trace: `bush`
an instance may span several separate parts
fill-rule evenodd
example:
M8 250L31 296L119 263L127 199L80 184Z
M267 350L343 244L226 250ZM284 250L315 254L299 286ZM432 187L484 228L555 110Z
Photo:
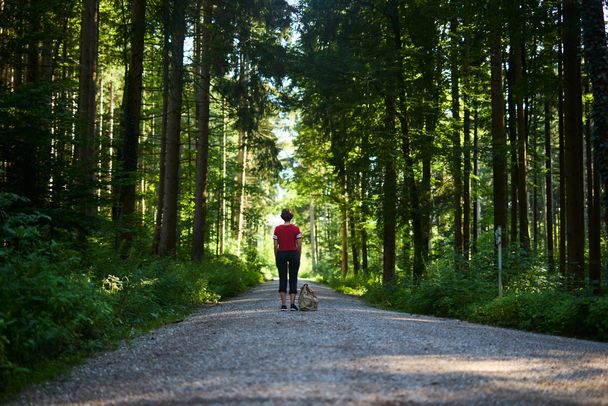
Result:
M594 328L591 333L590 337L594 339L603 340L608 340L608 296L593 299L590 303L586 320L587 326L593 326Z
M608 340L608 323L605 318L608 311L608 297L581 297L570 293L557 291L547 291L545 292L529 292L518 294L511 294L479 305L470 315L471 320L490 324L539 332L600 340Z
M17 366L29 367L37 362L51 359L80 349L83 341L98 338L102 335L112 316L112 309L104 299L102 292L85 276L72 269L71 262L56 262L46 256L32 255L27 258L21 258L4 263L0 268L0 305L3 321L0 325L0 336L4 342L4 361L3 370L14 373Z
M60 255L44 254L15 257L0 266L0 379L0 392L7 389L6 385L19 386L28 379L42 363L87 352L140 331L182 318L195 307L205 303L215 303L221 298L237 294L263 280L262 273L247 266L234 257L223 257L198 264L171 260L143 258L123 261L118 258L108 258L106 248L98 248L98 255L92 256L96 261L87 264L79 258L71 257L62 260Z
M447 253L432 266L422 280L415 281L409 276L403 276L394 284L383 287L380 272L365 275L341 277L340 273L325 266L321 267L322 280L338 290L348 293L360 294L368 302L379 307L406 312L456 318L482 323L546 333L608 341L608 297L587 296L562 290L560 276L555 273L549 273L540 259L525 255L513 248L506 260L503 274L504 297L497 297L497 277L494 265L492 241L480 241L487 246L478 252L469 263L459 263L457 270L453 259Z
M263 281L265 276L262 272L261 265L257 263L247 264L238 261L237 257L224 255L213 262L206 263L206 271L208 276L209 284L214 287L214 291L222 297L232 296L242 291Z
M4 244L0 254L0 399L17 390L26 383L51 376L74 359L136 333L183 317L197 306L239 293L263 280L262 263L259 258L250 264L245 264L235 257L226 256L198 263L134 255L127 260L120 258L110 244L91 238L89 243L73 245L54 242L45 233L50 218L39 213L24 214L13 211L15 203L24 202L18 196L0 193L0 217L3 221L0 231ZM136 252L146 252L141 246Z

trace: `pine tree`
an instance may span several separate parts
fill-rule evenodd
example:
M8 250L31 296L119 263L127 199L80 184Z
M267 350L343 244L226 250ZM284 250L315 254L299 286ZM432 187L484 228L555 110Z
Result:
M168 91L166 144L164 158L165 162L163 208L158 254L161 256L175 256L177 246L177 227L178 205L179 182L181 118L183 75L183 53L185 30L185 2L178 0L173 0L171 4L170 21L164 22L170 26L170 60Z
M121 124L123 140L118 159L121 165L119 179L119 217L123 224L124 230L120 235L121 243L126 245L122 248L128 250L132 236L131 228L134 223L138 159L141 118L143 61L145 25L146 0L133 0L131 16L131 42L130 59L128 73L125 79L125 90L123 98L123 115Z

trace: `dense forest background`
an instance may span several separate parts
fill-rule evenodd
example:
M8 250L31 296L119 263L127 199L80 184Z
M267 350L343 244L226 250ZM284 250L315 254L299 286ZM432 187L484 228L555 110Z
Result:
M2 241L0 257L0 388L7 391L55 372L60 364L121 338L183 316L195 306L236 293L269 276L273 269L270 239L274 216L283 207L292 207L305 236L306 271L344 291L387 307L601 340L608 338L606 247L608 164L608 52L602 0L503 1L439 0L416 1L278 0L217 1L143 0L0 0L0 209Z

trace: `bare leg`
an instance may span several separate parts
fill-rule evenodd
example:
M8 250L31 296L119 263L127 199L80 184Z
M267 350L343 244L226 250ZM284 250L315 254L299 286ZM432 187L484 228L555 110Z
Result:
M284 305L286 304L286 292L279 292L280 294L281 304ZM293 299L292 302L293 304ZM294 296L295 298L295 295Z
M290 293L290 303L293 304L295 303L295 300L296 294L292 293Z

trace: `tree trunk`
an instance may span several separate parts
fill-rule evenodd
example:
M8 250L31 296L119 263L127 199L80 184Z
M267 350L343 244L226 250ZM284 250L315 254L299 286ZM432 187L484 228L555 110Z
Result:
M57 208L64 205L63 194L66 189L67 167L68 169L71 156L68 148L70 131L70 125L62 120L58 120L57 124L53 127L56 135L54 142L54 154L53 158L55 161L51 173L53 179L51 191L51 206ZM62 82L68 80L68 70L65 61L67 61L67 35L65 34L61 43L61 52L57 51L57 60L62 62L61 73L57 75ZM69 105L71 98L71 91L65 89L60 91L56 98L56 103L62 107L61 111L65 114L69 114ZM66 16L63 27L63 32L67 33L68 27L68 22L71 20Z
M240 168L237 177L238 182L237 187L237 221L236 225L237 249L237 256L240 256L242 244L244 224L244 211L246 192L246 174L248 154L247 141L247 133L243 131L240 134L239 139L243 139L242 143L239 143L240 147L237 157L237 166Z
M464 259L468 262L470 253L471 243L471 187L470 183L471 167L471 113L470 106L471 102L470 91L471 71L470 67L471 59L471 41L472 39L470 35L466 35L465 38L462 66L463 65L463 104L464 109L463 124L463 134L464 138L463 151L463 189L462 193L463 205L463 251Z
M59 52L53 52L53 39L49 38L42 39L39 60L38 58L39 74L40 80L47 83L54 82L53 71L55 61L54 57ZM37 144L35 159L41 163L52 162L52 144L55 138L52 127L52 119L48 122L42 123L39 127L42 136ZM40 165L36 165L35 173L36 187L36 193L35 198L40 202L46 201L51 187L51 171ZM38 101L42 111L47 112L48 116L53 116L53 104L54 92L48 89ZM58 48L59 41L57 39L56 43Z
M514 51L513 60L513 91L515 95L517 130L517 159L518 163L517 190L519 230L519 239L520 245L526 253L530 251L530 241L528 211L527 163L527 141L528 137L526 123L524 107L524 97L525 87L523 67L524 56L523 49L524 45L520 38L520 27L516 26L515 30L517 33L512 41L512 46Z
M396 245L396 199L397 177L395 167L390 161L384 169L383 194L383 285L391 284L395 282Z
M422 256L424 261L427 262L431 243L432 228L431 227L432 199L431 184L432 172L433 140L436 133L437 119L437 113L435 107L426 113L425 124L424 141L422 157L422 176L420 189L421 211L422 245ZM433 89L433 98L432 103L438 103L436 86L432 80L427 81Z
M539 186L540 184L537 147L537 140L538 136L536 131L528 131L532 136L532 165L533 163L532 171L533 175L532 196L532 249L534 253L538 253L539 233Z
M425 89L424 102L424 130L422 134L421 158L422 162L422 174L420 186L420 199L422 238L422 253L423 261L427 263L431 247L432 233L431 219L433 211L433 199L431 186L432 174L432 163L434 152L433 146L436 135L437 124L441 114L440 89L443 80L441 71L443 67L441 62L442 52L440 45L440 30L436 20L430 14L425 24L429 24L429 29L426 33L426 38L421 43L424 50L423 62L424 66L421 73L421 79Z
M26 75L26 83L34 83L40 80L41 67L40 64L40 41L38 38L34 38L27 44ZM39 4L39 0L29 0L25 6L28 19L27 26L31 33L39 32L41 28L40 13L41 4ZM90 4L85 3L82 7L95 7ZM82 22L84 23L84 13ZM81 41L82 39L82 32L81 34Z
M591 145L592 131L590 112L586 112L585 135L587 183L587 228L589 244L589 279L590 285L594 293L598 293L600 289L601 269L601 211L599 205L595 203L600 201L597 195L600 194L596 190L596 183L599 187L597 165L593 165L594 156Z
M360 234L358 218L359 210L357 206L351 203L358 201L358 194L357 187L358 181L356 172L346 177L345 185L347 188L344 192L344 196L347 196L347 208L348 222L350 237L350 243L353 267L353 273L356 277L360 270L360 261L359 252L360 248L359 239Z
M362 203L361 206L361 215L365 220L367 217L368 210L367 203L367 189L368 185L367 178L367 174L365 170L361 177L361 184L359 192L359 198ZM368 238L366 229L364 225L361 228L361 245L362 267L363 272L366 273L368 270Z
M194 190L195 188L195 184L193 176L193 169L195 172L196 169L193 164L193 157L195 149L192 142L191 119L191 105L190 100L186 97L185 114L186 142L184 146L184 151L183 153L186 160L186 164L185 168L186 172L186 189L185 193L190 196L195 196ZM185 225L186 237L191 240L194 221L192 221ZM178 235L180 235L181 231L178 223ZM180 160L184 160L183 159L180 152ZM185 178L182 174L181 179Z
M414 254L413 275L416 280L420 279L424 273L425 266L423 256L423 236L419 193L414 174L414 162L411 149L406 94L406 82L404 76L405 71L402 56L403 48L401 30L401 24L398 5L396 0L390 0L387 14L390 27L392 31L394 44L396 52L395 66L398 114L398 118L400 123L402 154L405 162L404 175L404 184L409 191L410 209L414 242Z
M219 250L219 254L223 255L225 251L226 221L226 176L227 172L226 151L226 143L227 145L226 131L225 98L222 98L222 127L221 150L221 179L220 202L221 209L219 218L220 224L220 232L219 239L220 243Z
M580 17L577 0L563 0L563 7L564 16L563 33L564 54L563 58L564 68L564 105L565 155L566 187L567 265L568 278L572 289L584 287L584 251L585 245L584 236L584 201L583 178L583 147L581 79L579 46L580 42Z
M131 18L131 45L129 69L127 74L123 99L123 116L122 120L123 138L121 153L118 159L121 164L121 174L119 184L119 218L122 224L120 238L123 244L123 252L128 252L132 238L132 228L134 221L137 171L142 99L142 83L146 0L133 0Z
M515 243L519 241L518 234L518 188L519 170L517 142L517 121L516 104L514 87L514 70L513 68L515 64L513 48L512 46L509 51L508 90L508 129L510 157L511 170L510 179L510 197L511 203L510 218L511 242Z
M159 256L175 256L176 252L179 179L180 144L182 99L183 47L186 28L185 17L185 2L178 0L173 0L172 15L170 24L171 36L169 81L168 88L167 125L165 160L165 183L163 199L163 209L159 247Z
M348 220L346 202L343 200L340 204L341 216L340 214L341 227L340 225L341 235L341 274L343 278L346 277L348 270Z
M328 242L325 245L325 255L328 256L332 255L332 249L335 245L335 240L333 236L332 230L334 229L332 222L333 218L329 209L328 205L325 205L325 217L328 225L325 229L325 240Z
M199 75L199 83L196 90L197 109L196 110L198 131L199 135L197 146L195 199L194 225L192 243L192 260L201 261L205 251L205 234L207 227L206 221L207 203L207 183L209 148L210 89L210 69L211 63L210 59L211 43L212 5L211 0L203 0L202 4L203 10L203 17L201 33L199 33L201 42L198 46L197 68Z
M560 49L558 61L558 79L559 83L558 94L558 127L559 149L559 170L560 174L559 193L559 269L561 276L566 276L566 236L567 232L566 215L567 211L566 202L566 190L565 151L564 104L563 81L563 46L560 41ZM560 20L562 20L561 13L561 2L560 5Z
M594 225L592 230L593 234L592 238L590 240L589 254L591 263L590 266L589 280L594 294L600 294L602 291L602 286L601 273L602 269L601 241L602 221L601 217L602 209L601 186L600 174L598 168L598 158L595 156L597 149L594 149L593 178L593 215Z
M109 87L109 113L108 132L109 150L107 167L108 167L109 190L108 191L109 199L112 203L111 214L113 222L118 219L117 202L118 190L118 186L115 181L116 171L116 161L115 163L117 149L116 145L115 126L115 115L116 111L115 104L115 91L113 83L110 80Z
M105 197L102 191L102 188L106 181L105 177L106 173L105 163L107 162L107 153L104 136L104 87L103 78L100 76L98 86L99 93L98 100L98 118L96 127L97 147L97 170L99 174L99 181L97 187L97 201L98 199L97 213L101 212L101 207L100 203L102 197Z
M394 137L395 129L395 108L394 97L388 94L385 98L386 115L385 120L385 144L383 153L386 154L384 166L384 173L382 202L383 224L383 285L395 283L396 238L397 195L396 197L397 183L397 176L391 151L388 149Z
M608 193L608 121L607 117L608 107L608 53L602 0L582 0L583 35L585 50L585 60L590 79L592 83L593 99L593 105L591 115L593 122L592 136L594 163L594 179L593 183L594 195L594 216L598 228L601 221L601 215L600 184L604 186L604 193ZM590 257L594 263L590 265L590 279L593 289L597 291L601 285L600 272L595 267L595 262L601 264L601 253L598 244L600 236L596 234L590 245ZM604 210L608 207L604 200ZM595 229L595 233L599 233L599 230Z
M309 217L310 237L311 249L312 271L315 272L318 266L317 249L316 233L315 214L315 210L314 201L311 197L309 209Z
M79 205L83 213L88 216L92 214L94 205L90 202L94 199L94 189L96 169L95 148L96 85L97 77L98 45L98 32L99 0L84 0L83 4L80 43L79 88L78 104L77 137L75 149L75 154L77 165L77 183L82 195Z
M357 227L355 219L355 209L350 207L349 214L349 223L351 242L351 247L353 267L353 274L358 275L360 269L359 256L359 249L358 238Z
M545 101L544 111L545 129L545 167L546 215L546 236L547 260L550 273L553 271L555 266L554 261L553 221L553 192L552 169L551 126L551 106L548 97Z
M367 273L369 269L368 262L368 239L367 232L364 227L361 231L361 244L362 249L361 251L362 259L362 263L361 267L363 272Z
M464 147L463 151L464 155L463 190L463 252L465 260L468 261L469 257L470 247L471 223L471 191L470 184L471 164L470 153L471 149L470 130L471 125L470 114L470 109L467 103L469 102L468 97L464 98L465 106L463 122L464 126Z
M13 179L16 191L29 199L33 205L41 205L41 199L44 195L45 184L42 180L44 162L41 162L40 149L45 144L41 141L48 136L49 129L42 123L28 121L23 124L22 133L16 139L16 150L13 154L13 164L8 166L9 172L9 177ZM44 79L41 74L41 49L40 38L30 35L30 39L27 44L27 48L25 76L25 82L31 86L35 84L36 90L40 88L39 82ZM24 6L24 13L27 17L27 21L23 26L32 33L38 33L41 29L41 5L38 0L29 0ZM47 103L50 110L50 100L37 99L30 100L31 112L41 109L42 105Z
M502 48L501 44L502 26L500 4L499 0L492 0L489 10L491 10L490 37L489 36L491 55L491 86L492 128L492 143L493 195L494 219L494 230L500 228L502 232L502 244L505 249L508 245L507 230L507 174L506 139L504 125L504 101L502 85Z
M436 133L436 129L438 120L439 92L437 81L438 69L434 54L426 62L428 65L422 74L425 85L428 89L429 95L428 97L431 105L426 109L425 113L424 124L425 128L422 136L423 142L421 149L422 157L422 175L420 187L421 222L422 234L422 256L424 261L427 261L431 245L432 229L431 225L432 205L432 196L431 187L432 171L433 143ZM436 45L429 45L430 47L437 46Z
M473 190L474 202L473 216L472 233L472 253L477 253L477 244L480 233L481 200L480 196L479 183L479 142L478 129L479 125L478 112L478 108L475 106L474 115L473 144L473 172L475 181Z
M163 79L163 96L161 130L159 165L159 180L157 196L155 227L153 241L153 252L159 255L159 249L163 212L164 205L163 205L165 189L166 155L167 123L168 114L169 76L169 68L170 62L169 58L170 40L170 34L169 23L170 19L169 4L169 0L161 0L163 27L162 75Z
M237 160L237 173L236 178L237 182L236 201L236 220L237 256L240 256L241 250L244 222L244 209L246 178L247 151L248 133L242 123L239 129L239 134ZM246 92L245 63L244 57L242 49L242 44L240 44L241 50L239 56L239 84L242 91ZM246 108L245 104L247 99L246 94L241 94L239 101L239 105L240 115ZM242 122L245 122L244 117L239 117Z
M463 228L462 219L463 215L462 198L462 167L461 169L462 156L460 128L461 124L460 119L459 68L459 44L458 23L455 18L450 25L450 30L452 38L450 60L451 93L452 129L452 173L454 180L454 202L455 206L454 217L454 245L457 255L462 256L464 252L463 241Z

